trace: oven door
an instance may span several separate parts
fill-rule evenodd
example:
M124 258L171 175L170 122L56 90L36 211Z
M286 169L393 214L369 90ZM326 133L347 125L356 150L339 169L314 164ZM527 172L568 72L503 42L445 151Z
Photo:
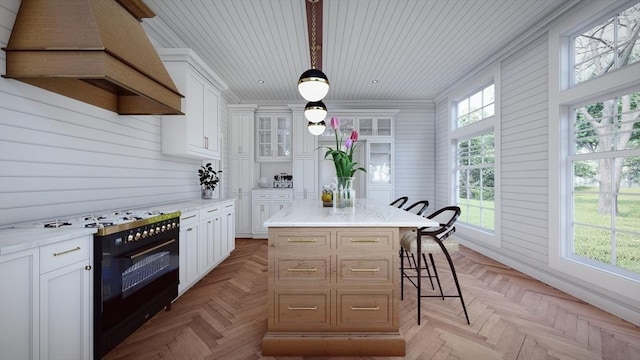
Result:
M136 312L152 299L165 292L170 288L175 287L177 293L179 259L178 232L167 233L156 241L124 253L104 257L102 263L102 327L105 332Z

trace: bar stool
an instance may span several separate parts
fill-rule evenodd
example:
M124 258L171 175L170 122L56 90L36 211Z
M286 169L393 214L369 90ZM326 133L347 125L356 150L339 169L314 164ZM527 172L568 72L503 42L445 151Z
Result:
M408 201L408 197L407 196L403 196L398 198L389 204L392 206L394 206L400 208Z
M420 216L424 214L424 213L427 209L429 205L429 201L425 200L420 200L404 208L404 210L408 211Z
M467 323L470 324L468 315L453 262L448 251L458 251L458 244L451 239L447 239L455 230L455 222L462 212L458 206L449 206L440 209L426 217L438 222L441 226L433 227L425 227L412 231L406 232L401 239L401 251L400 255L401 269L401 300L403 296L404 279L409 280L417 289L417 301L418 325L420 325L421 309L421 297L439 297L443 299L447 297L456 297L460 299ZM454 295L444 295L442 289L432 253L440 251L444 254L448 262L458 293ZM441 295L422 295L421 277L435 278ZM434 275L432 276L429 270L429 262L426 258L425 253L429 256ZM405 268L404 256L408 258L409 266ZM423 277L422 270L427 270L428 275ZM415 262L412 267L409 253ZM415 275L409 274L406 270L415 271ZM422 261L426 266L422 269Z

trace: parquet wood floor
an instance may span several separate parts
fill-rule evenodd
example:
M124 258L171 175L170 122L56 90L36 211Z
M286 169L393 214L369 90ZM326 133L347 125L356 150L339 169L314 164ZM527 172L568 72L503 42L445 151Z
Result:
M422 325L417 327L415 289L405 283L405 297L400 308L401 330L407 341L405 359L459 359L478 360L509 359L525 360L534 359L575 359L640 360L640 328L477 253L461 246L460 251L452 255L461 284L471 323L467 325L458 299L454 298L443 301L437 298L423 299ZM303 357L261 357L261 341L267 326L267 240L237 239L235 251L226 260L175 302L170 311L162 311L106 356L106 360L151 359L221 359L311 360L319 358ZM445 290L453 291L453 283L448 281L445 258L435 257ZM361 357L352 359L400 359L396 358L370 358Z

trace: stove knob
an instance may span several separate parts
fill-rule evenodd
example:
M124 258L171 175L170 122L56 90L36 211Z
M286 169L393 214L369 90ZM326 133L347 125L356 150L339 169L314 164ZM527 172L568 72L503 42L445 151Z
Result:
M138 231L135 235L134 240L136 241L140 239L141 237L141 233L139 232Z
M127 238L127 242L132 242L134 240L134 236L133 234L129 234Z
M146 238L148 235L148 231L146 230L144 230L142 234L142 238Z
M161 230L164 231L168 228L164 225L162 225Z
M174 221L172 224L172 228L176 228L176 224Z
M159 232L164 231L164 225L162 229L161 229L159 225L158 227L157 226L155 230L156 232L157 233L161 233Z
M152 227L149 231L149 236L151 236L155 233L155 229L153 228Z

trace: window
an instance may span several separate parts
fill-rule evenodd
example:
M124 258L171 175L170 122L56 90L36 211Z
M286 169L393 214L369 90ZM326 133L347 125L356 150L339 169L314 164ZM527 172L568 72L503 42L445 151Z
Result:
M453 190L455 203L462 211L458 222L465 226L465 231L474 232L474 238L478 239L487 236L491 237L488 241L495 240L496 220L496 200L494 195L496 191L496 165L494 161L496 154L496 145L494 140L496 132L496 106L495 91L496 83L493 81L471 89L465 96L455 102L453 108L456 129L452 131L452 139L455 146L455 165L453 169ZM498 75L492 74L494 80Z
M494 83L482 89L470 96L457 102L457 127L460 128L495 115L495 110Z
M457 189L458 199L457 204L462 210L459 220L491 232L495 231L494 220L495 212L494 199L494 133L489 133L459 140L457 147Z
M572 108L573 122L571 127L569 144L568 179L571 179L571 217L566 220L569 225L567 256L594 266L640 279L640 111L640 91Z
M640 21L640 3L620 12L582 33L573 37L573 84L578 84L597 77L614 70L627 66L640 60L640 42L638 38L638 29Z

